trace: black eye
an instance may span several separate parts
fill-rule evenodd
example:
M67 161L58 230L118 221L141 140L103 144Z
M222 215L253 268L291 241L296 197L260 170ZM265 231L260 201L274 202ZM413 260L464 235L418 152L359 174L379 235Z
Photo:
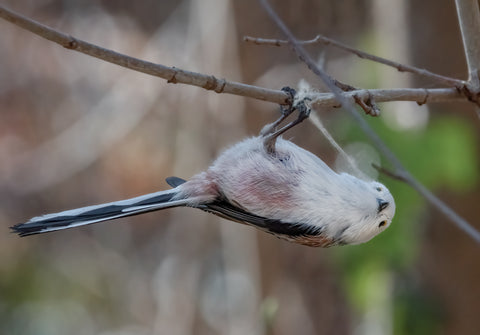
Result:
M379 228L385 226L387 223L387 221L383 221L381 222L380 222L378 226Z
M380 187L376 187L376 191L381 192L382 190L382 188Z

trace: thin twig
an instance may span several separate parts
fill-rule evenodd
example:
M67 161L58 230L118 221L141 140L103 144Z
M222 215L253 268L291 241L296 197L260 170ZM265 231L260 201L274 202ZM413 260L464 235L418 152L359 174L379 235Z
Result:
M374 99L371 94L365 99L362 99L360 96L356 95L352 96L354 97L354 101L362 108L367 115L375 116L379 116L380 115L380 111L377 106Z
M201 87L207 90L212 90L218 93L229 93L282 104L286 104L287 94L280 90L275 90L263 88L236 82L231 82L224 79L219 79L212 75L203 74L166 66L145 61L110 50L81 40L37 22L8 9L0 4L0 17L20 27L69 49L83 53L130 69L166 79L170 83L181 83Z
M456 0L457 16L458 16L467 64L469 77L467 84L460 88L462 93L471 101L477 104L476 109L478 116L478 109L480 106L480 80L479 76L480 64L480 38L479 34L480 28L480 12L478 2L477 0Z
M462 80L440 75L427 70L408 65L403 64L385 58L370 54L322 35L318 35L311 40L299 41L297 42L302 45L309 44L321 43L325 45L330 45L353 54L363 59L367 59L379 63L395 68L400 72L408 72L416 74L436 81L436 82L459 88L464 86L466 82ZM270 39L256 38L248 36L244 36L244 41L260 45L280 46L288 44L288 41L275 39Z
M145 61L109 50L78 39L37 22L12 11L0 5L0 17L41 37L59 44L64 47L137 71L166 79L170 83L180 83L198 86L206 89L248 97L280 104L286 104L288 96L284 91L276 90L217 79L213 76L192 72L173 67L166 66ZM355 95L366 98L369 94L376 102L401 101L414 101L418 103L450 101L467 101L464 96L455 90L448 88L438 89L395 89L355 90L342 93L348 99ZM327 107L339 106L339 102L332 93L326 93L316 95L315 103Z
M480 232L478 231L419 182L405 169L401 163L380 138L366 122L356 111L352 102L344 97L341 90L333 83L329 76L327 76L323 70L319 68L310 56L298 42L291 32L266 0L258 0L272 19L286 36L290 45L294 50L299 58L318 76L321 78L342 105L355 119L364 133L368 136L377 148L396 169L395 174L400 176L413 188L475 241L480 244Z
M362 89L346 92L342 92L342 96L347 99L352 99L356 96L365 99L372 98L377 102L400 101L414 101L420 104L451 101L465 101L465 97L455 88L441 88L435 89L413 88L402 88L400 89ZM315 95L311 96L312 100L316 105L324 107L339 107L340 105L334 93L316 93Z
M480 89L479 73L480 65L480 12L478 2L477 0L455 0L459 22L467 63L469 75L469 83L476 92Z
M459 227L472 237L475 241L480 242L480 236L479 232L466 221L462 218L457 215L453 210L448 207L437 197L420 183L415 183L411 176L399 173L396 173L378 165L372 163L372 166L380 172L393 179L404 182L413 188L431 203L437 207L437 208L442 207L445 209L441 211L452 221L455 222L459 220Z
M407 183L408 183L408 180L405 179L404 176L394 173L394 172L387 169L376 164L372 163L372 167L376 169L379 173L382 173L387 176L393 179Z

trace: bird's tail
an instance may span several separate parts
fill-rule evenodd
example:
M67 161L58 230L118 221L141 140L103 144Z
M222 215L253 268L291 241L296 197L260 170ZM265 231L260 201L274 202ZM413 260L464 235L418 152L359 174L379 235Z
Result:
M188 198L176 199L177 190L173 189L172 190L162 191L145 195L130 199L113 202L99 205L91 206L35 217L25 223L21 223L11 227L12 231L22 236L26 236L91 224L123 217L130 216L152 211L168 208L188 205Z

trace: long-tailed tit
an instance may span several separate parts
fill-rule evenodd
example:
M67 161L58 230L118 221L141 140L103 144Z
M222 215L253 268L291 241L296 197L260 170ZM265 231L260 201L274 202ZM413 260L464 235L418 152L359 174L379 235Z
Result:
M365 181L345 173L338 174L332 170L319 158L289 141L278 136L307 117L310 110L299 108L299 117L279 130L279 125L291 112L285 112L280 119L264 128L259 136L243 140L222 153L208 169L186 181L176 177L167 178L167 182L173 189L140 196L135 198L35 217L26 222L11 227L13 231L23 236L65 229L173 207L185 206L197 208L236 222L247 224L286 240L310 246L321 247L363 243L385 230L390 224L395 212L395 204L392 195L385 186L375 181Z

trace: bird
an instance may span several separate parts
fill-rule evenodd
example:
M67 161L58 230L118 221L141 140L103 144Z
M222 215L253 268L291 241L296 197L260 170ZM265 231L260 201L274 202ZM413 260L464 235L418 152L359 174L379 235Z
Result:
M303 105L298 104L288 110L283 109L281 117L275 122L264 127L259 135L242 140L221 153L208 169L187 180L177 177L170 177L165 180L173 188L133 198L38 216L9 228L22 237L77 227L174 207L193 207L229 220L248 225L287 241L313 247L325 247L365 243L389 227L395 213L395 200L386 186L374 180L364 180L346 173L337 173L318 157L310 152L285 139L281 135L307 118L311 110ZM279 127L294 110L298 110L298 117L283 127Z

